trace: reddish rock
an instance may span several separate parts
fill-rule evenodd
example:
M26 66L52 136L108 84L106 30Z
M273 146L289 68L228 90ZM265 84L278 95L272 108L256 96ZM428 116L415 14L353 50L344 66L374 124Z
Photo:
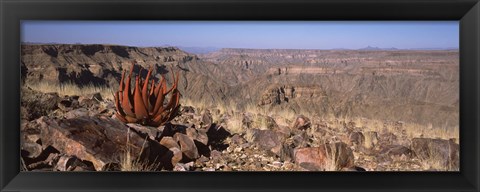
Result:
M203 129L199 130L189 127L191 128L187 128L186 131L187 136L188 136L192 139L197 141L205 145L209 144L208 143L208 140L207 131Z
M349 141L352 145L357 146L363 146L364 142L365 142L365 138L363 134L360 132L352 132L349 136Z
M286 139L285 135L276 131L272 130L266 130L252 129L253 138L253 142L261 149L270 151L278 155L281 151L282 145L285 139Z
M202 118L201 123L202 127L208 127L213 123L213 119L211 114L209 110L204 110L201 115L202 115L201 120Z
M295 163L308 170L315 171L335 171L340 170L344 168L349 168L354 167L354 157L352 152L344 142L338 142L340 143L326 144L319 147L298 148L294 150L294 157Z
M89 110L85 108L78 108L80 109L76 109L66 112L63 116L67 119L71 119L80 117L85 116L93 116L94 114L94 112Z
M173 138L180 144L181 150L182 152L185 156L186 157L193 160L194 159L198 158L199 156L198 150L193 140L194 139L192 139L186 135L181 133L176 133Z
M163 168L168 170L172 170L176 164L182 160L183 156L182 157L182 152L179 148L175 147L173 147L169 149L159 160L160 161Z
M64 154L77 157L83 160L92 162L96 170L102 170L107 163L119 163L120 155L122 155L127 148L127 133L128 128L122 123L103 116L96 116L94 117L82 117L71 119L65 119L57 120L44 117L37 120L40 126L43 146L51 146ZM134 157L139 157L143 145L144 151L146 152L151 145L142 138L130 130L128 145Z
M157 137L158 139L160 135L160 131L155 127L145 126L139 124L133 123L128 123L127 126L131 128L137 132L137 133L143 137L149 136L147 137L152 140L157 140Z
M58 103L58 108L59 108L64 111L69 111L73 109L78 108L79 104L77 98L78 100L78 96L65 96L65 97L61 99Z
M172 137L166 136L161 139L160 144L168 148L168 149L172 148L176 148L180 149L180 147L176 141Z
M47 115L58 108L58 103L61 99L57 93L41 93L37 91L31 90L33 89L26 87L28 88L22 88L21 93L22 91L21 98L21 106L23 106L25 110L22 110L22 115L21 113L22 118L30 121L38 118L42 116L46 116Z
M436 160L440 160L443 165L449 170L459 170L459 145L451 140L438 139L424 138L413 138L412 141L411 148L419 159L428 159L432 158Z
M247 142L243 137L237 134L233 135L231 138L231 142L237 145L241 145Z
M211 158L213 160L221 160L222 158L222 154L221 152L216 150L212 150L211 153L210 159Z
M293 128L293 129L297 129L304 130L310 127L311 126L311 122L309 118L303 115L301 115L297 117L294 123Z
M54 169L60 171L95 171L95 169L91 163L83 161L75 157L69 156L61 156L55 166Z
M22 153L24 157L32 158L32 159L37 157L42 153L43 149L41 145L37 143L23 141L22 143L21 141L21 147Z
M388 145L390 146L385 146L380 152L380 154L385 155L389 156L387 157L400 156L405 156L409 158L411 158L413 154L413 151L406 147L401 145Z

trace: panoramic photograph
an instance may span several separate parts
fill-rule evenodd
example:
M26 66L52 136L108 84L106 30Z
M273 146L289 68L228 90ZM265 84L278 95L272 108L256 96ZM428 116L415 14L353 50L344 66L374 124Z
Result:
M138 171L142 172L179 171L423 171L429 172L459 171L459 21L453 21L58 21L24 20L21 24L21 57L20 120L21 171Z

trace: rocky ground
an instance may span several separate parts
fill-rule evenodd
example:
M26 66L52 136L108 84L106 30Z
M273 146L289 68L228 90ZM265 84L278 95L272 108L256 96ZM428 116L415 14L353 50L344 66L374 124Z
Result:
M22 90L21 110L22 114L21 133L21 144L22 170L27 171L158 171L162 170L177 171L427 171L459 170L459 148L458 141L454 139L447 140L424 137L412 138L405 131L402 122L385 122L382 129L372 130L355 122L335 119L321 119L311 116L297 114L292 118L231 110L225 110L214 107L206 108L185 105L181 107L180 115L171 122L159 127L150 127L137 124L125 124L114 118L115 107L112 101L97 94L77 96L66 96L55 93L41 93L24 86Z

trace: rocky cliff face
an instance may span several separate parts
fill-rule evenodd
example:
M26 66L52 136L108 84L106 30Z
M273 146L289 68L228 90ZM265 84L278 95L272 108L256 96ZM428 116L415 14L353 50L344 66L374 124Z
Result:
M168 82L172 82L168 73L172 70L181 72L181 84L179 88L187 97L191 96L196 99L204 99L210 102L214 101L218 98L224 98L223 94L226 84L221 80L212 76L210 70L216 69L215 64L199 61L196 55L189 54L181 50L174 47L149 47L143 48L112 45L23 45L21 53L22 73L22 79L27 84L34 84L38 82L47 82L53 84L73 83L79 86L85 86L90 85L111 87L116 90L121 77L122 71L130 69L132 62L144 69L153 68L154 78L158 79L164 74ZM146 76L147 70L143 70L141 75Z
M161 74L166 73L166 69L161 66L174 65L180 63L197 59L194 55L190 55L182 51L172 47L158 48L144 48L108 45L23 45L21 50L22 56L22 62L25 66L22 73L28 82L48 81L54 83L59 83L72 82L79 85L93 84L98 85L105 85L120 80L121 73L124 69L128 69L133 61L144 67L154 66L157 73Z

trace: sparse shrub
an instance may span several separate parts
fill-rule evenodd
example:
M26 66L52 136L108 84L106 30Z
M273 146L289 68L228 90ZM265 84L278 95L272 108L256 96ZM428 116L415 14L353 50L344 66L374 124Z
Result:
M368 149L374 148L378 143L378 136L377 132L371 131L367 131L369 132L365 132L364 137L365 138L364 145L365 148Z
M238 113L233 115L227 120L226 124L228 125L226 127L230 133L234 134L237 133L237 134L240 133L244 132L243 121L243 115Z
M337 142L333 143L328 143L324 145L326 157L327 158L325 162L325 171L339 171L343 169L344 168L353 167L354 163L353 153L352 152L345 143L340 142Z
M247 142L252 143L254 142L255 136L255 131L251 129L247 129L246 133L244 137Z

